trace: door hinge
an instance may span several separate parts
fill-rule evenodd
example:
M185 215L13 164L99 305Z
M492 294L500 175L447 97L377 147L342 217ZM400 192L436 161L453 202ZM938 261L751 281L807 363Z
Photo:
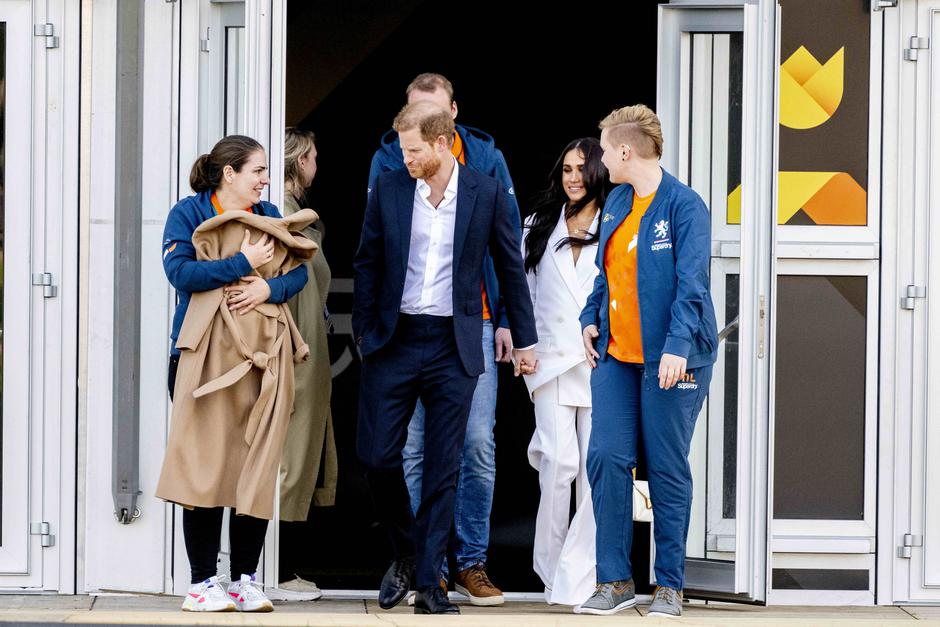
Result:
M208 26L206 29L206 36L204 39L200 39L200 50L203 52L210 52L210 29Z
M913 310L915 305L915 300L919 298L921 299L926 297L926 286L908 285L906 288L905 295L901 299L901 308L907 310Z
M41 546L44 548L54 547L55 543L55 536L51 532L51 527L49 523L45 522L39 523L30 523L30 535L37 535L41 536Z
M57 296L57 287L53 283L53 275L50 273L38 273L32 275L32 280L31 282L33 286L43 286L43 294L44 298L52 298Z
M59 37L55 35L55 28L52 23L34 24L34 36L45 38L45 45L46 49L59 48Z
M904 534L903 539L903 544L897 547L897 553L899 558L911 558L913 547L923 547L923 535Z
M872 0L871 7L872 11L881 11L886 8L896 8L898 4L898 0Z
M910 61L914 61L918 60L918 51L921 50L929 49L930 45L930 37L922 37L912 36L910 39L909 48L904 49L903 54L903 59Z

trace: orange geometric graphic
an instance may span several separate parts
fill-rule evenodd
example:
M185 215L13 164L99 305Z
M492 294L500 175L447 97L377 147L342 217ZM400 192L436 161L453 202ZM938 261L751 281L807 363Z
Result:
M863 226L867 224L867 193L848 173L838 173L824 186L805 203L802 209L815 223L820 225Z
M778 177L778 224L785 225L801 210L816 225L842 226L863 226L867 224L867 192L846 172L779 172ZM740 185L728 195L728 224L740 224L741 210L741 187Z

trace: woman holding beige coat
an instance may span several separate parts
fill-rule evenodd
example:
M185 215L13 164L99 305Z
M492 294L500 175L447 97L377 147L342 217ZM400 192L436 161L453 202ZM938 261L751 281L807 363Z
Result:
M538 471L541 494L536 523L533 561L535 570L545 585L546 602L570 605L578 604L594 589L594 520L586 469L586 456L591 427L590 368L585 358L580 333L579 316L598 272L594 262L597 246L598 219L605 199L606 170L600 160L601 150L596 139L588 138L572 141L561 154L551 174L550 183L534 213L524 222L523 253L540 341L535 348L540 368L536 374L524 376L535 407L536 427L528 451L530 464ZM571 483L575 483L577 511L569 526Z
M317 217L309 210L282 219L277 207L260 199L268 180L265 151L254 139L233 135L220 140L208 154L200 156L191 170L190 185L196 194L180 201L168 214L164 231L163 268L178 297L172 330L168 386L173 405L172 422L156 496L183 506L183 533L193 579L182 609L189 611L271 611L273 607L255 576L268 522L273 517L277 474L294 397L293 364L306 358L309 351L285 303L307 284L307 268L303 262L315 254L319 245L297 233ZM224 507L232 507L229 529L232 583L223 591L217 567Z

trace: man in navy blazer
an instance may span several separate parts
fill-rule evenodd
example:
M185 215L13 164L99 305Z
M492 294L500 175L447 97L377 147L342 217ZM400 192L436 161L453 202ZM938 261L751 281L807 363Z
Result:
M439 577L453 515L455 488L471 398L479 375L483 372L481 285L484 252L488 249L496 267L515 346L513 353L516 375L535 372L537 334L520 252L519 238L504 191L496 180L459 165L451 153L455 125L450 114L430 102L415 102L404 107L395 120L406 168L379 175L369 196L359 248L356 255L352 325L363 358L356 451L364 465L380 517L388 528L394 559L381 584L379 602L385 610L402 601L414 577L417 590L414 613L460 613L439 588ZM419 397L425 408L425 455L420 508L413 516L402 469L402 454L409 422Z

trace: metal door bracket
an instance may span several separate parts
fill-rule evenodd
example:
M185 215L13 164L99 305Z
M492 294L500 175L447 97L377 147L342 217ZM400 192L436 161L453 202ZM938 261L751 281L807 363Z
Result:
M41 546L44 548L54 547L55 543L55 536L51 532L51 525L47 522L43 522L39 523L30 523L30 535L36 535L41 536Z
M901 308L907 310L914 310L916 299L922 299L927 297L926 286L908 285L905 290L905 294L901 299Z
M918 51L921 50L929 49L930 45L930 37L924 37L912 36L910 39L909 47L903 50L903 59L910 61L918 61Z
M55 35L55 29L52 23L34 24L34 36L45 38L45 47L48 49L59 48L59 37Z
M43 298L52 298L57 296L57 287L53 283L53 275L50 273L37 273L32 275L31 282L32 286L43 286Z
M904 534L902 541L902 545L897 547L897 554L899 558L909 559L912 555L912 547L923 547L923 535Z

